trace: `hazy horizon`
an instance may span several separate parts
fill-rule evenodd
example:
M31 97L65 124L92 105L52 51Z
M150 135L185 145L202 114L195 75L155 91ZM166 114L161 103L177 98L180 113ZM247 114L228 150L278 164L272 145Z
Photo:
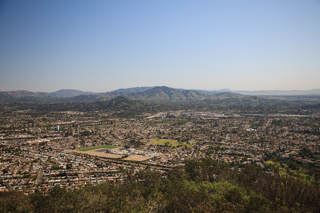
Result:
M50 0L46 1L34 0L26 1L0 1L0 69L1 73L0 84L0 91L26 90L36 92L52 92L62 89L73 89L94 92L106 92L124 88L162 85L174 88L205 90L219 90L226 88L233 90L306 90L319 89L320 69L320 2L315 0L307 1L287 0L255 1L251 0L243 1L187 1L147 1L143 0L133 1L74 1Z
M17 91L21 91L36 92L34 93L41 92L47 93L56 92L62 90L75 90L84 92L97 93L102 93L111 92L122 89L140 88L145 87L169 87L164 85L163 85L161 86L138 86L134 87L120 88L112 90L106 91L100 91L96 92L83 90L74 88L64 88L52 91L35 91L23 89L19 90L12 90L0 91L1 92L8 92ZM280 91L284 92L295 91L305 91L320 90L320 89L301 90L261 90L236 90L238 89L232 90L228 88L223 88L221 89L207 89L209 90L203 89L185 89L188 90L207 91L216 91L229 90L233 92L241 91L244 92L255 92L268 91L272 92L273 91ZM184 89L186 88L182 88L170 87L168 88L179 89Z

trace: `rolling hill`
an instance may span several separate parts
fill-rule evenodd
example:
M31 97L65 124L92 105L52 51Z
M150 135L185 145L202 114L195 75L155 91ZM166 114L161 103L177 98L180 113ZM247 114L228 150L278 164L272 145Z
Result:
M139 100L151 102L174 101L199 101L207 99L216 100L224 99L229 98L239 98L241 95L228 92L220 93L210 93L194 90L175 89L164 86L158 87L138 87L125 89L121 89L110 92L103 93L99 93L85 92L78 90L63 89L58 91L49 93L41 92L18 91L4 92L0 92L0 103L11 103L15 102L30 103L45 103L68 102L77 102L96 101L109 100L120 96L124 96L130 99L135 100Z
M157 87L138 87L123 89L119 89L114 91L103 93L84 92L79 90L63 89L58 91L49 93L43 92L32 92L23 90L17 91L0 92L0 103L44 103L89 102L109 100L122 96L132 100L136 100L150 102L195 102L204 101L224 103L232 103L251 104L259 102L264 103L268 102L266 98L274 103L271 99L281 99L278 97L270 97L266 96L260 97L253 96L230 92L227 89L220 92L213 91L177 89L164 86L159 86ZM290 96L290 99L286 98L281 98L284 100L289 101L287 100L295 101L294 96ZM303 96L303 101L309 96ZM317 95L314 99L320 99Z
M130 99L148 101L157 101L155 102L162 101L176 101L195 100L200 101L198 100L203 100L209 97L208 95L202 92L191 90L183 90L175 89L163 86L161 87L155 87L146 91L137 93L131 93L124 95Z

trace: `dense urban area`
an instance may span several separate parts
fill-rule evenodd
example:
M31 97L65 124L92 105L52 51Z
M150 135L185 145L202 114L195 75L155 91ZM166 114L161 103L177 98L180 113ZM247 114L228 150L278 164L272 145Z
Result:
M302 212L319 210L320 148L320 115L318 111L301 111L293 114L284 110L279 113L251 113L229 109L221 110L194 110L153 111L131 116L119 116L119 111L101 110L93 111L83 110L71 111L55 110L39 111L32 109L21 109L13 105L4 105L0 114L0 193L21 192L25 199L36 195L48 198L56 193L70 193L83 190L98 190L99 186L119 187L128 184L128 179L135 178L136 182L146 181L146 177L141 175L158 175L157 178L170 180L170 174L178 175L183 170L182 176L188 180L188 187L201 187L209 183L230 184L234 187L245 187L240 184L234 183L225 175L236 174L244 174L247 169L254 168L264 178L289 178L303 185L301 191L295 192L304 196L299 202L296 198L289 207L288 200L273 200L265 195L260 200L263 204L258 204L257 211L279 211L288 212L293 210ZM199 206L195 204L197 208L192 211L232 211L239 207L231 206L207 205ZM169 211L170 204L147 203L141 201L142 211ZM203 162L214 165L228 172L222 174L218 171L204 175ZM138 205L130 200L126 207L117 206L113 208L122 211L130 211ZM313 195L308 196L302 193L307 186L316 190ZM82 211L99 211L104 208L93 209L90 207ZM238 211L248 212L246 206ZM182 208L173 211L186 211ZM189 206L187 212L195 206ZM200 181L195 186L193 181ZM295 193L279 191L278 193ZM224 189L229 188L223 184ZM259 195L260 191L254 191ZM136 196L145 197L141 194ZM48 211L43 209L38 211Z

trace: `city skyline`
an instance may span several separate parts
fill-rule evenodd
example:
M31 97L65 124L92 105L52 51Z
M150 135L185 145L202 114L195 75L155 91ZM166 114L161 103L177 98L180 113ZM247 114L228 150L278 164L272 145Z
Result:
M51 92L63 89L74 89L95 92L105 92L123 88L151 86L166 86L176 88L204 90L217 90L225 88L233 90L304 90L319 89L320 67L320 24L320 1L267 1L263 2L249 1L196 1L152 1L123 1L119 2L105 1L34 1L4 1L0 3L0 28L2 32L0 39L0 68L1 72L0 91L26 90L36 92Z

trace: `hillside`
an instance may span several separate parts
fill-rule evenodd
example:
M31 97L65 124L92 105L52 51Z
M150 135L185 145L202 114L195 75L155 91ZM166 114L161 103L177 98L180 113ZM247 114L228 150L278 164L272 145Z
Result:
M0 104L17 103L55 104L64 103L63 107L69 108L78 104L71 104L74 103L88 102L86 108L89 109L93 104L89 102L97 102L110 100L122 96L128 99L160 104L169 103L171 104L170 108L162 106L162 108L175 110L178 109L191 109L195 108L200 109L211 109L235 107L248 110L250 109L257 108L269 110L272 109L279 109L291 106L306 106L320 103L320 96L259 96L261 97L240 94L231 92L211 92L192 90L178 89L162 86L160 87L138 87L125 89L121 89L110 92L102 93L97 93L85 92L78 90L67 90L65 89L50 93L40 92L18 91L0 92Z
M83 95L88 95L93 93L91 92L84 92L80 90L66 89L62 89L60 90L46 94L49 96L62 97L73 97Z
M67 192L66 188L54 187L49 190L48 195L44 195L37 191L27 196L21 192L0 192L0 212L7 212L132 212L319 212L320 208L319 201L320 201L319 186L315 183L309 183L291 176L282 176L275 172L272 176L268 175L258 166L241 164L237 165L216 162L210 158L195 160L187 160L184 168L177 168L165 174L147 169L134 173L126 170L123 176L125 180L121 183L110 183L86 187Z
M150 101L171 101L196 100L202 100L208 98L209 96L205 93L192 90L183 90L175 89L163 86L161 87L157 87L138 93L132 93L125 95L127 97L131 99L137 100Z
M147 91L148 90L153 88L155 87L135 87L131 88L126 88L118 89L112 92L115 92L113 93L123 94L134 93ZM109 93L111 93L110 91Z
M215 93L216 92L208 93L195 90L190 90L176 89L163 86L161 87L157 87L147 90L143 92L126 94L125 96L131 99L137 100L141 100L151 102L176 101L200 101L208 99L209 100L237 99L250 98L250 96L246 96L239 94L229 92Z
M124 96L130 99L135 100L139 100L151 102L176 101L199 101L207 99L216 100L224 99L229 98L241 98L241 95L229 92L219 93L212 92L210 93L193 90L175 89L164 86L159 87L138 87L125 89L121 89L110 92L103 93L99 93L85 92L78 90L63 89L55 92L48 93L44 93L24 91L0 92L0 103L11 103L15 102L30 103L44 103L67 102L79 102L96 101L109 100L120 96Z
M24 90L18 91L8 91L0 92L0 103L11 103L15 102L26 103L45 103L62 102L69 101L68 97L69 98L80 96L86 96L92 94L91 92L85 92L78 90L64 89L49 93L45 92L32 92Z
M305 95L309 96L311 95L315 95L320 96L320 89L315 89L311 90L270 90L252 91L231 91L234 92L246 95L254 95L275 96L290 96Z

